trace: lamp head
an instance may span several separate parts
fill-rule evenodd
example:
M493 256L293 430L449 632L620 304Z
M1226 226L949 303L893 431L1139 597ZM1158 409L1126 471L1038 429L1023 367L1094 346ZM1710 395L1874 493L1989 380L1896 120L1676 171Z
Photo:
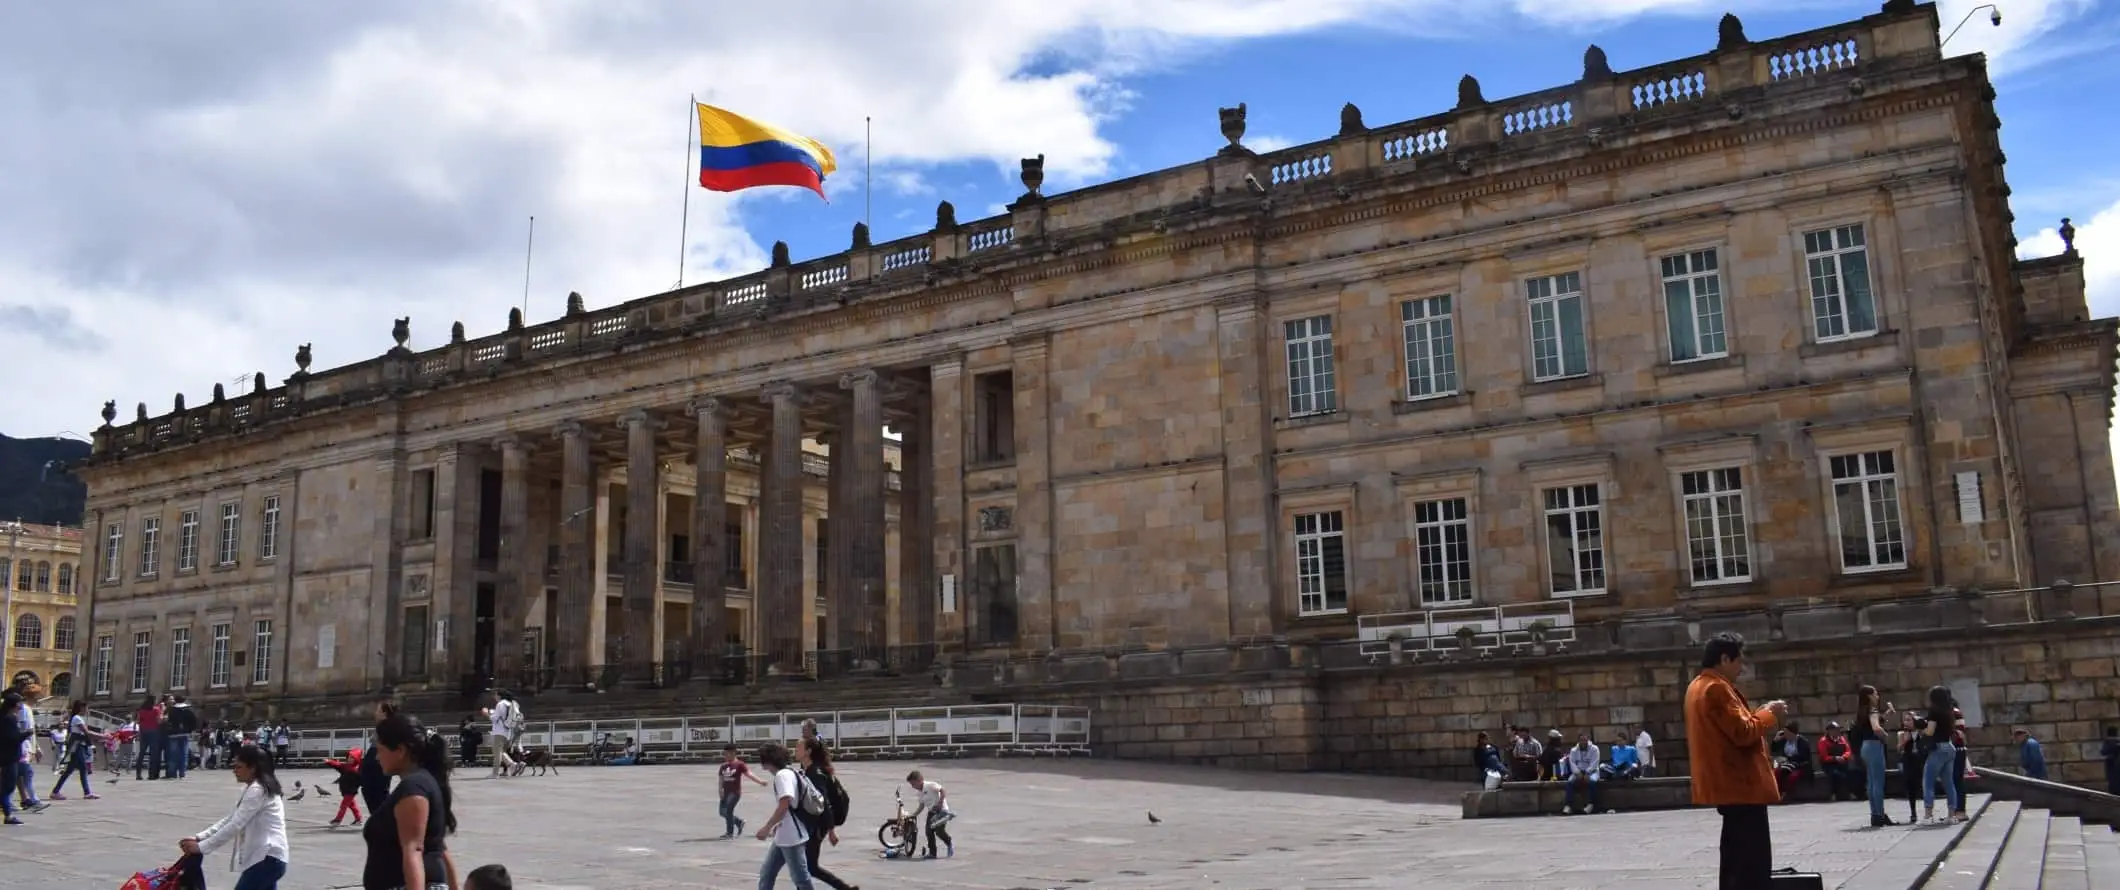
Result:
M2002 16L1998 7L1991 10L1990 20L1993 26L1999 27L2002 23Z

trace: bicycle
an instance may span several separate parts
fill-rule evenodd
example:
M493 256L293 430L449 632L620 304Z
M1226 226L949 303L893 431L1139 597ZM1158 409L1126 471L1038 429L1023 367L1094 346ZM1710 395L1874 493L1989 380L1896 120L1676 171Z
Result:
M882 824L878 832L878 839L883 848L880 856L885 859L911 858L917 848L919 833L914 817L905 810L902 793L894 790L894 799L896 803L896 816Z

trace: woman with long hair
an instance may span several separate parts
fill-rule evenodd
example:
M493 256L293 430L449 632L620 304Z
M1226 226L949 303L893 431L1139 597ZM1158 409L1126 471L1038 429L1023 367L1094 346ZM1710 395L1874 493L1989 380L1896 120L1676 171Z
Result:
M69 776L77 774L84 799L93 800L99 798L91 791L88 777L91 770L90 762L94 748L106 736L89 729L86 720L87 702L75 699L70 705L67 721L66 750L62 757L63 765L57 777L53 791L49 796L51 800L62 801L66 799L61 790Z
M1956 747L1953 742L1956 728L1954 699L1948 687L1939 685L1929 689L1927 723L1919 729L1920 738L1916 739L1916 750L1925 749L1926 759L1921 776L1924 810L1923 821L1935 820L1934 806L1937 786L1941 783L1945 791L1947 810L1943 821L1948 821L1951 813L1961 808L1956 796L1958 785L1952 780L1951 771L1956 765Z
M457 830L450 786L448 741L400 713L391 713L375 728L376 756L386 774L397 777L397 784L380 807L373 808L363 833L367 849L362 881L363 890L459 890L459 879L444 839Z
M180 841L179 846L186 854L203 855L233 843L231 870L239 874L233 890L275 890L286 872L289 856L282 785L276 777L273 756L258 746L243 746L233 755L231 766L235 779L246 786L233 812L196 835Z
M826 801L826 812L813 818L798 811L794 815L805 820L810 834L805 844L810 876L837 890L859 890L858 886L850 885L820 865L820 856L826 839L834 846L838 846L836 801L842 796L836 792L837 780L826 745L813 734L797 748L798 759L805 777Z
M1850 726L1849 739L1856 749L1863 766L1872 827L1884 827L1896 824L1886 815L1884 807L1886 768L1884 740L1886 736L1883 719L1893 713L1894 708L1886 702L1880 711L1878 691L1872 685L1859 686L1856 712Z

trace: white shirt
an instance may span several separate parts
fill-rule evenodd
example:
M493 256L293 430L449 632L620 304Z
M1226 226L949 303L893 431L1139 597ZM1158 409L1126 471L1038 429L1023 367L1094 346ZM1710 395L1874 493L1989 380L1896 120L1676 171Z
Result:
M950 812L944 793L944 787L937 782L926 781L918 794L919 807L934 812Z
M504 740L511 737L510 723L518 707L513 701L503 700L498 702L490 712L492 734Z
M236 807L230 814L197 835L201 854L209 853L233 841L231 869L238 874L267 857L289 862L289 850L285 824L284 802L281 797L267 794L259 784L252 783L246 786Z
M800 820L801 797L801 784L793 768L783 768L775 773L773 780L774 794L777 800L785 800L788 805L787 812L777 827L773 839L774 845L780 847L801 846L808 841L808 833Z
M1653 739L1648 731L1644 730L1637 736L1636 745L1641 763L1643 767L1654 766Z
M1579 745L1568 750L1567 758L1571 773L1595 777L1600 758L1600 750L1596 745L1592 744L1586 747Z

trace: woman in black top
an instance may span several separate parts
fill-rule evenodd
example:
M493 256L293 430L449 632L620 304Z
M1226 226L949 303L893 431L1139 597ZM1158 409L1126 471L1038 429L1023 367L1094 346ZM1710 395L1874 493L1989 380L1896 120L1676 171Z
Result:
M1933 818L1936 788L1940 783L1944 788L1947 806L1945 820L1960 806L1951 772L1956 763L1954 700L1948 687L1939 685L1928 691L1929 706L1926 725L1918 730L1915 745L1918 750L1924 750L1926 757L1921 780L1924 804L1924 819Z
M367 850L362 882L363 890L432 890L460 886L444 837L457 829L448 777L449 769L448 743L441 735L429 732L402 714L392 714L376 726L377 755L385 772L399 779L383 805L373 811L363 832Z
M1873 686L1863 685L1858 689L1858 706L1850 727L1848 737L1863 765L1872 827L1882 827L1896 824L1885 814L1884 806L1886 765L1884 740L1886 736L1883 720L1895 711L1888 702L1880 709L1877 690Z
M838 843L836 809L837 794L833 793L837 781L826 746L814 736L814 726L808 730L812 735L797 748L803 773L810 783L826 801L826 811L814 818L798 809L791 813L791 818L803 818L808 829L806 847L808 869L811 877L838 890L859 890L858 886L852 886L821 866L819 860L824 843L828 838L835 847Z

